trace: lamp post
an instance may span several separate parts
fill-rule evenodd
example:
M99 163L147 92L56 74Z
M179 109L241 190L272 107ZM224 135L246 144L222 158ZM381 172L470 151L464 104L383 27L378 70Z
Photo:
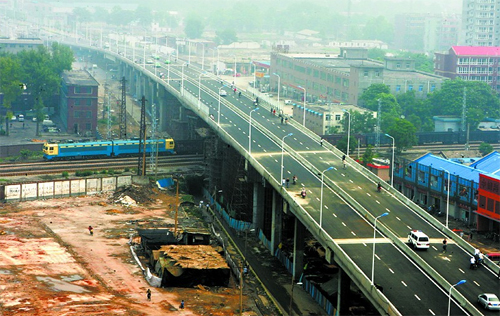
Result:
M454 287L460 285L467 282L465 281L467 280L462 280L457 283L451 286L449 291L449 295L448 310L447 315L450 316L451 300L451 292Z
M252 114L253 112L258 110L259 109L258 107L250 111L249 118L250 116L249 121L249 155L251 155L251 142L252 138L251 135L252 127L251 129L252 125Z
M391 168L391 185L393 188L394 176L394 161L395 145L395 141L394 137L393 137L386 133L385 136L386 136L392 139L392 151Z
M280 171L281 169L280 178L279 180L281 184L281 182L283 178L283 173L284 165L283 167L284 155L284 139L288 137L293 135L293 133L290 133L286 135L282 138L282 143L281 147L282 149L281 160L281 164Z
M204 70L204 65L205 51L205 47L204 43L200 43L202 46L202 58L201 69Z
M447 192L447 200L446 215L446 219L445 224L446 222L446 227L448 227L448 223L449 209L449 203L450 191L450 187L451 181L450 183L451 178L451 175L449 171L442 167L439 168L443 169L443 170L448 173L448 179L446 188Z
M237 75L236 62L236 55L234 55L234 77L235 79Z
M254 61L252 61L254 67L253 78L254 76L253 80L254 78L253 83L253 87L255 90L256 86L256 66Z
M346 156L349 157L349 153L350 137L350 128L351 116L350 112L344 109L341 110L348 114L348 130L347 145Z
M278 105L281 111L280 96L280 75L276 73L274 73L272 74L278 77L278 88L277 95Z
M375 218L374 227L373 247L372 258L372 271L371 280L371 284L374 285L374 261L375 251L376 233L376 228L377 220L382 217L389 215L389 213L385 212L387 213L384 213Z
M184 67L189 64L187 63L183 63L181 67L182 71L181 72L181 95L183 95L184 81Z
M200 109L201 105L201 77L207 73L203 72L201 73L200 73L198 77L199 85L198 103L198 109Z
M289 308L289 315L292 316L293 312L293 295L295 282L294 281L294 276L292 276L291 291L290 303ZM295 284L299 285L302 285L303 283L300 281Z
M247 242L248 232L251 231L249 232L253 232L256 230L253 228L249 228L247 229L246 229L245 233L245 237L244 254L245 259L246 261L247 253Z
M217 58L216 73L217 78L219 75L219 68L220 58L219 49L217 46Z
M218 99L218 115L217 124L220 128L220 115L221 99L221 89L222 89L225 87L223 86L218 89L219 94Z
M303 112L303 125L305 128L306 114L306 89L304 87L300 86L297 87L301 89L304 91L303 104L304 109Z
M321 182L320 199L320 228L322 228L322 211L323 205L322 201L323 197L324 177L324 173L328 171L333 169L334 167L331 166L323 171L322 170L321 177Z

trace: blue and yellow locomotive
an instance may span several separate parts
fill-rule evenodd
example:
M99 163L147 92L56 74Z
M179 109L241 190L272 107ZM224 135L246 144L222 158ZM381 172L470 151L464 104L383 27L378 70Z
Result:
M45 160L66 160L87 159L113 157L124 157L137 156L139 152L139 140L111 140L107 141L86 142L68 143L45 143L43 147L43 156ZM159 155L174 154L175 145L174 140L170 139L146 140L145 152L150 153L157 150ZM156 149L156 143L159 148Z

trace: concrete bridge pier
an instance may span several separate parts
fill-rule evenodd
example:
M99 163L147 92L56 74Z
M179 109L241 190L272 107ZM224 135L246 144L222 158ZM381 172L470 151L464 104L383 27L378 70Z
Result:
M295 218L294 228L293 249L293 255L292 253L293 261L293 269L292 276L294 280L298 281L303 273L304 263L304 241L306 230L305 226L302 224L298 218ZM297 276L299 279L296 279Z

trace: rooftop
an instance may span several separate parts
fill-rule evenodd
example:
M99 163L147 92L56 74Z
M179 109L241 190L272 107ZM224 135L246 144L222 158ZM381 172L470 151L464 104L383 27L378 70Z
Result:
M69 85L88 86L98 86L99 84L95 79L89 72L81 70L73 70L71 71L64 71L62 75L63 80Z
M175 261L177 266L182 268L197 269L230 269L224 258L211 246L207 245L166 245L161 247L158 251L163 252L163 256Z
M499 56L500 54L500 47L495 46L489 47L491 46L453 46L451 49L454 51L457 56L462 56L466 55L473 56Z

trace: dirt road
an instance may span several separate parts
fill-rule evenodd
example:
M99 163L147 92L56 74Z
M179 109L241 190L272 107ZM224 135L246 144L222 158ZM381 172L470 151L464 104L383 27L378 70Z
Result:
M136 206L128 207L110 204L109 195L24 202L17 204L0 206L0 315L195 315L233 315L239 312L239 291L236 287L203 289L153 288L147 284L140 269L133 259L128 242L136 228L172 228L173 222L168 205L175 203L173 197L164 196L148 207ZM151 301L147 300L146 292L149 287L152 292ZM88 225L94 226L94 235L89 235ZM178 308L182 299L185 303L185 309ZM248 299L244 296L244 305Z

